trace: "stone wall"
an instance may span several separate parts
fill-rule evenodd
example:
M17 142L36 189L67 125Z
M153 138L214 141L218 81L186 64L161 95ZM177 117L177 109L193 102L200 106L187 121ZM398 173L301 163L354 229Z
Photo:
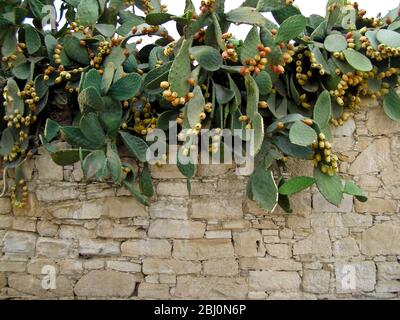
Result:
M372 107L357 116L335 132L335 149L340 152L342 173L354 178L370 197L368 203L360 203L347 196L339 208L327 204L315 190L296 195L293 202L295 211L291 216L278 211L273 214L263 212L244 197L246 177L236 176L230 166L200 166L189 197L185 179L172 167L153 168L157 195L148 209L139 204L123 190L113 188L107 184L84 184L78 166L61 168L53 164L45 153L38 156L26 171L30 179L30 210L12 210L9 199L0 199L0 298L84 298L175 299L185 298L228 299L271 299L400 298L400 164L400 125L386 119L380 108ZM56 272L56 288L44 290L42 284L44 266L52 266ZM311 174L311 163L289 162L288 169L294 168L297 174Z

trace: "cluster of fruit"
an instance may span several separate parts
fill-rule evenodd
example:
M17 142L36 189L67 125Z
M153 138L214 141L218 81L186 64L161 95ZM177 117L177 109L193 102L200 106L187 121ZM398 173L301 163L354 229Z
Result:
M53 57L55 63L59 65L61 65L62 64L61 55L63 48L63 46L61 44L57 43L57 45L55 47Z
M331 143L327 141L325 135L321 132L318 137L318 140L313 143L312 147L314 151L313 163L316 168L319 167L322 173L327 174L330 176L334 176L339 170L339 162L338 156L332 153L332 148Z
M222 52L222 57L224 61L230 61L234 63L237 63L239 59L235 44L233 42L234 39L232 34L230 33L224 33L222 36L222 40L225 42L226 46L226 50Z
M148 26L143 27L143 28L141 32L144 35L148 35L150 36L156 33L160 30L160 27L158 26ZM162 35L165 36L165 33Z
M240 74L244 76L249 74L253 74L258 75L261 71L265 69L265 68L268 63L268 59L266 58L271 52L272 51L270 47L266 47L262 44L257 45L257 50L260 52L255 57L251 59L247 59L245 62L246 66L243 66L240 70Z
M318 77L325 75L325 71L322 65L318 63L316 59L315 54L308 49L305 49L300 46L297 50L294 61L295 61L295 67L297 83L301 86L305 86L310 79L318 79Z
M176 43L177 42L173 41L167 45L164 50L164 52L163 52L166 57L168 57L174 54L174 48L176 44Z
M154 11L154 7L152 3L151 4L151 0L139 0L141 3L141 7L143 11L146 15L152 13Z
M67 81L71 79L72 77L72 76L71 72L64 70L63 70L59 72L59 76L55 79L55 83L58 84L64 81Z
M211 12L213 11L216 0L202 0L201 2L200 11L203 13Z
M17 59L18 58L16 54L10 54L12 55L2 57L2 62L7 64L7 68L9 69L13 67L14 65L14 63ZM23 53L23 51L26 47L26 44L24 43L18 43L16 49L16 53Z
M22 179L18 181L17 186L14 186L10 188L11 194L11 202L14 208L22 209L27 207L29 194L28 192L28 188L24 179Z
M99 45L97 54L93 52L91 53L90 54L90 66L100 70L101 66L101 65L105 57L110 54L113 46L113 42L103 41L105 42L100 42ZM81 43L81 45L85 46L85 45Z
M364 36L360 37L361 46L366 50L366 54L368 57L377 61L382 61L386 59L388 59L392 57L398 57L400 54L400 48L393 48L386 46L383 44L379 44L376 49L374 47L371 42L367 36L363 35Z
M137 0L123 0L125 6L127 7L135 5L136 1Z
M15 143L13 146L10 154L3 156L3 161L6 162L12 162L17 159L19 155L25 156L26 152L24 149L22 149L19 143Z
M19 141L15 142L11 150L10 154L3 156L3 161L7 162L11 162L18 158L19 155L25 156L26 152L24 148L21 147L21 144L25 142L26 139L28 139L28 131L21 126L29 127L32 123L36 121L36 116L29 115L25 117L20 114L19 110L14 110L14 113L10 115L5 115L3 119L7 122L8 128L20 129L19 134Z
M84 32L86 28L84 27L86 26L80 25L76 22L74 21L70 23L69 27L70 31L77 32Z
M158 119L157 113L153 110L150 102L147 97L143 96L137 98L136 97L131 100L132 105L131 111L134 117L134 124L133 128L129 128L127 123L122 123L122 129L128 129L132 130L138 134L144 136L151 133L156 127ZM127 101L124 101L124 107L125 107Z
M35 115L28 115L25 117L22 115L18 109L16 109L13 114L7 115L6 114L3 118L7 123L7 127L10 128L14 128L19 129L23 126L28 127L38 119Z
M369 85L368 81L377 78L377 70L375 67L372 71L368 72L357 71L355 72L350 72L343 74L339 83L336 90L333 90L330 92L332 96L336 98L336 102L341 106L346 106L355 110L360 109L361 105L361 98L364 96L368 96L374 99L382 96L388 93L388 83L382 83L381 89L377 91L372 90L372 89Z
M345 112L338 118L334 118L333 116L330 120L330 123L336 127L337 127L341 126L351 118L352 114L348 113L349 112Z
M30 83L27 83L23 91L22 91L18 94L23 98L25 103L31 111L35 111L36 109L37 104L40 100L40 97L37 95L33 80L29 82Z
M162 94L163 98L167 101L170 102L173 107L183 106L184 105L192 98L193 98L193 94L194 93L190 92L184 97L179 97L178 93L177 92L173 92L169 90L170 86L169 82L165 81L164 81L160 83L160 87L164 90ZM194 86L195 84L193 79L189 79L188 81L191 86Z

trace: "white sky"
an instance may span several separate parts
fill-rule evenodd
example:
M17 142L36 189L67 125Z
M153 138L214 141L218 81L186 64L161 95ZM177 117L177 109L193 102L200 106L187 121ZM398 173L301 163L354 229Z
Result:
M399 0L358 0L359 8L367 10L367 16L374 17L381 13L384 15L390 10L398 6L399 6ZM303 15L308 16L312 14L318 14L324 16L327 0L295 0L295 4L300 8ZM167 4L169 13L177 15L182 15L185 7L185 0L162 0L162 4ZM232 25L230 30L237 38L244 39L251 27L245 25L237 26ZM242 4L245 0L226 0L225 5L227 11L236 8ZM180 38L176 30L174 22L170 22L164 25L168 30L170 34L175 38ZM148 43L152 43L155 39L147 39L145 37L143 43L140 47ZM200 7L201 0L192 0L196 8ZM55 3L56 8L59 7L61 0L56 0ZM269 19L273 20L272 16L269 14L265 14Z

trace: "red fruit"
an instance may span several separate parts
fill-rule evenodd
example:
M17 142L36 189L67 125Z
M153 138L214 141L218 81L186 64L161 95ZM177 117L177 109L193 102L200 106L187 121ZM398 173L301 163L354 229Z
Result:
M280 66L277 66L278 72L279 74L283 74L285 71L284 67L282 65L278 65Z
M276 66L273 66L272 68L273 72L279 75L284 73L285 71L284 67L280 65Z

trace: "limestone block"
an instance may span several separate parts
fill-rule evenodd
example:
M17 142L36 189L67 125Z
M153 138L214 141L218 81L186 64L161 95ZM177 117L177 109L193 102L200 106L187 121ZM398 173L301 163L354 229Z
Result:
M294 244L293 251L293 255L307 255L307 254L311 255L322 256L331 256L332 254L331 242L329 236L328 231L324 230L315 230L313 234L306 239L299 241Z
M241 269L248 270L260 270L283 271L298 271L302 270L302 263L292 260L284 259L280 259L268 257L258 257L256 258L240 258L239 264Z
M169 259L147 258L143 258L143 274L174 274L178 275L189 274L199 274L201 271L201 263L199 262L182 261L174 259Z
M129 297L133 294L135 287L135 276L125 273L105 270L103 271L92 271L82 277L75 286L74 291L77 296L82 297L108 297L125 298Z
M288 292L299 291L301 282L301 278L297 272L266 271L249 271L249 289L253 291L273 291Z
M177 285L175 291L175 296L179 298L194 299L244 299L247 297L248 289L248 285L246 279L237 277L232 278L220 277L204 277L182 276L177 276Z
M139 285L138 292L138 296L139 298L150 299L167 299L170 297L169 292L169 286L168 284L148 283L140 283Z
M324 294L329 292L330 277L330 273L329 271L319 270L305 270L303 274L303 279L302 286L305 292L313 293L318 294Z
M159 219L151 221L148 233L149 237L154 238L163 238L186 239L190 239L201 238L204 236L205 228L205 223L197 221L178 220L166 219Z
M188 203L186 200L178 199L171 199L164 201L160 200L150 205L149 211L151 218L155 219L159 218L170 219L182 219L184 220L188 218Z
M334 242L333 245L333 254L338 257L345 257L358 256L360 253L360 251L356 241L353 238L350 237L343 239Z
M284 259L287 259L291 257L292 256L292 252L290 246L286 244L267 244L265 245L267 253L267 254L273 257Z
M215 259L204 261L203 264L204 275L211 276L234 276L238 275L238 262L233 258L228 258L224 259Z
M83 239L79 239L79 254L83 255L94 256L112 256L119 255L121 251L120 250L120 243L116 241L106 240Z
M183 260L205 260L218 258L233 257L234 252L231 240L219 239L202 239L198 240L174 240L173 257Z
M229 198L201 197L199 198L194 198L192 201L192 218L198 219L217 220L225 220L240 219L243 217L242 204L242 198Z
M339 293L364 292L370 292L375 289L376 279L376 267L374 262L370 261L365 261L363 262L335 263L336 285L336 291Z
M5 235L3 242L3 253L13 253L32 257L35 253L35 248L37 236L36 234L26 232L8 231Z
M133 240L122 243L121 248L122 256L135 257L147 256L151 257L160 258L167 258L171 256L171 244L167 240L149 239L145 239L141 240Z
M387 222L382 224L376 225L367 230L362 234L361 245L361 252L366 255L370 256L381 255L400 255L400 225L396 224L393 222Z
M352 164L348 172L353 175L359 175L372 173L382 171L390 162L390 141L386 138L378 139L368 146L367 149L362 152Z
M233 237L235 252L238 256L247 257L265 256L265 248L263 244L263 239L260 232L256 230L252 229L252 230L242 232L234 233Z
M72 241L59 239L47 238L42 237L38 239L36 247L37 253L38 256L42 256L52 258L65 258L71 256L72 252L72 245L73 245Z

